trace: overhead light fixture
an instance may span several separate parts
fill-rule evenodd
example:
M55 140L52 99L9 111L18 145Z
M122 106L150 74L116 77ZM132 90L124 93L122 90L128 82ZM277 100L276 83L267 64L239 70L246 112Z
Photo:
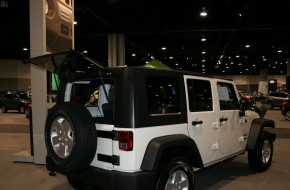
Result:
M252 47L248 44L244 46L247 48L249 48Z
M282 53L282 50L280 49L279 48L278 53Z
M77 21L74 21L74 25L77 25Z
M163 47L160 49L165 50L166 50L166 47Z
M23 48L23 51L28 51L28 48Z
M201 39L202 42L205 42L206 40L205 36L203 35Z
M204 17L207 16L207 12L205 8L206 7L202 7L202 11L200 12L200 16Z

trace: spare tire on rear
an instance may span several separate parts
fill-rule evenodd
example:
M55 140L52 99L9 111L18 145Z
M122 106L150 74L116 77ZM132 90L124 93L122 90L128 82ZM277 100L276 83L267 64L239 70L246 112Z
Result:
M48 113L46 120L45 129L45 141L48 155L56 166L63 171L76 171L84 169L89 166L94 158L96 152L97 144L97 131L92 117L89 111L82 105L78 103L74 102L64 102L55 105Z

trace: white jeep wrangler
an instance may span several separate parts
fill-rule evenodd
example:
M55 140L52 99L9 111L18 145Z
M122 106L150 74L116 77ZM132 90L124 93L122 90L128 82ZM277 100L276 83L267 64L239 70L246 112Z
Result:
M48 170L65 175L72 186L77 189L89 185L100 189L141 190L156 189L160 190L177 189L194 189L195 183L195 171L205 168L248 152L248 161L251 168L258 171L265 171L271 165L275 135L269 128L275 128L275 124L272 120L260 118L256 112L247 109L243 101L239 102L239 97L234 82L227 80L217 79L210 76L191 72L140 67L125 67L107 68L74 50L33 58L28 61L57 73L60 79L60 83L56 105L48 112L45 128L45 140L47 148L47 156L46 165Z

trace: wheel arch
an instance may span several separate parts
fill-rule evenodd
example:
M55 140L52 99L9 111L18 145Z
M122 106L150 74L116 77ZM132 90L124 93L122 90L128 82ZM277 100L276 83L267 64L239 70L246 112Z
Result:
M275 141L276 137L276 135L274 132L275 127L275 123L273 120L261 118L257 118L252 121L250 132L249 134L246 148L247 150L255 148L258 141L258 139L262 132L265 131L269 132L273 141Z
M182 134L177 134L179 135L171 135L160 137L155 138L150 141L146 149L143 160L141 165L141 169L144 170L148 171L157 170L162 161L163 156L167 153L169 152L173 155L182 152L186 158L192 158L187 160L192 164L192 166L200 168L204 167L203 163L196 144L192 139L187 136ZM176 150L178 152L176 152L172 150Z

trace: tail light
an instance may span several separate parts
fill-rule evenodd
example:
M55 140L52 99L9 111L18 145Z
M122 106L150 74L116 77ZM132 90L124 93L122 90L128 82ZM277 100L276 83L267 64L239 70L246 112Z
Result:
M118 133L119 149L125 151L129 151L133 150L133 132L131 131L119 131Z

